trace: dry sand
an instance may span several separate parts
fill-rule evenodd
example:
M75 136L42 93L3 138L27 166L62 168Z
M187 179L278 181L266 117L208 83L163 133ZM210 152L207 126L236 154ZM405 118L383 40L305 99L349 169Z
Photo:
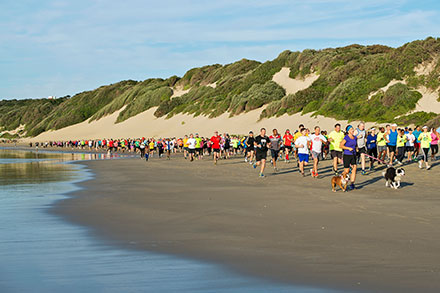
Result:
M81 184L85 189L75 192L71 198L57 202L54 212L74 222L87 226L94 232L115 244L133 248L168 253L216 262L243 273L285 282L359 291L364 290L375 292L440 292L440 266L440 216L438 184L440 164L436 163L431 171L420 170L414 165L406 166L407 175L400 190L386 189L380 171L364 176L359 175L358 190L346 193L330 191L331 170L327 161L322 162L321 179L301 178L293 164L279 163L280 171L274 175L270 167L264 180L257 177L257 172L239 158L221 162L215 167L210 159L191 163L180 158L173 157L171 161L154 159L147 162L137 159L106 161L93 161L85 164L96 174L94 179Z
M295 94L297 92L305 89L312 85L314 81L316 81L320 76L314 73L308 75L303 78L297 78L293 79L289 77L290 72L290 68L284 67L277 73L273 75L272 80L278 84L286 90L287 95L291 94Z
M153 114L157 108L152 108L129 119L121 123L115 124L119 111L95 121L91 122L87 121L58 130L45 132L34 138L30 139L32 141L40 141L82 139L111 138L143 137L168 137L181 136L191 133L198 133L203 136L211 136L215 130L232 134L246 134L251 130L258 131L261 127L265 127L270 130L276 128L283 133L286 128L297 129L299 124L303 124L310 128L319 125L323 129L332 130L337 120L321 116L313 117L309 114L302 115L298 113L291 116L286 114L280 117L274 117L258 121L261 113L262 109L258 109L250 112L231 117L226 113L216 118L210 118L203 116L193 117L186 114L178 114L169 119L161 118L156 118ZM373 124L368 122L367 127ZM344 121L342 123L344 125L348 122ZM357 122L352 122L352 124L357 124Z

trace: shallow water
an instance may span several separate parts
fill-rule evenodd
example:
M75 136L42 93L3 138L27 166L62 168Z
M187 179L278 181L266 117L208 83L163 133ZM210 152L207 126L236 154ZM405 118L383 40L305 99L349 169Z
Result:
M65 198L64 193L72 191L76 188L73 183L87 178L91 175L83 166L60 163L73 160L108 159L102 155L43 153L4 150L0 150L0 292L194 292L332 292L328 290L293 286L273 283L232 273L220 266L156 253L134 251L113 247L98 239L91 237L86 228L70 224L56 216L48 213L48 208L56 201Z

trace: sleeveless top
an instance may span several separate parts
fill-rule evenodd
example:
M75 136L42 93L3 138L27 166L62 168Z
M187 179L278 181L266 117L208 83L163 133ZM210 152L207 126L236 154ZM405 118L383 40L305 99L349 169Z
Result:
M365 142L366 137L366 133L365 129L363 130L359 130L361 129L357 128L357 134L358 132L357 139L357 144L358 148L364 148L366 145L366 140Z
M390 141L389 144L391 146L396 146L397 142L397 137L398 135L397 130L393 132L393 130L390 130L390 133L388 139Z

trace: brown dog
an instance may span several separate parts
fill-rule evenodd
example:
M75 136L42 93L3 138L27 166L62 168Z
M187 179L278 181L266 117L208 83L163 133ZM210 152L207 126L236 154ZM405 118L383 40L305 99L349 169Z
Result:
M349 174L343 174L339 176L335 176L331 179L332 191L335 192L336 192L335 188L337 184L345 193L349 180Z

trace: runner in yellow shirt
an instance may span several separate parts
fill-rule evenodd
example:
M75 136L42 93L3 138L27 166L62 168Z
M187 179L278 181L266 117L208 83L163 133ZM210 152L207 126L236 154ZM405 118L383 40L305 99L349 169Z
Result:
M423 154L422 158L419 162L419 168L422 169L423 167L423 162L425 162L426 168L427 171L431 168L428 163L428 154L430 147L430 146L432 139L431 134L432 133L428 132L428 127L424 125L423 129L422 127L423 131L418 137L419 142L420 140L421 146L422 151L423 149Z
M338 174L338 164L342 164L342 149L340 145L345 136L345 135L341 130L341 124L337 123L334 130L328 136L328 140L330 143L330 150L331 156L333 159L333 170L336 177Z

